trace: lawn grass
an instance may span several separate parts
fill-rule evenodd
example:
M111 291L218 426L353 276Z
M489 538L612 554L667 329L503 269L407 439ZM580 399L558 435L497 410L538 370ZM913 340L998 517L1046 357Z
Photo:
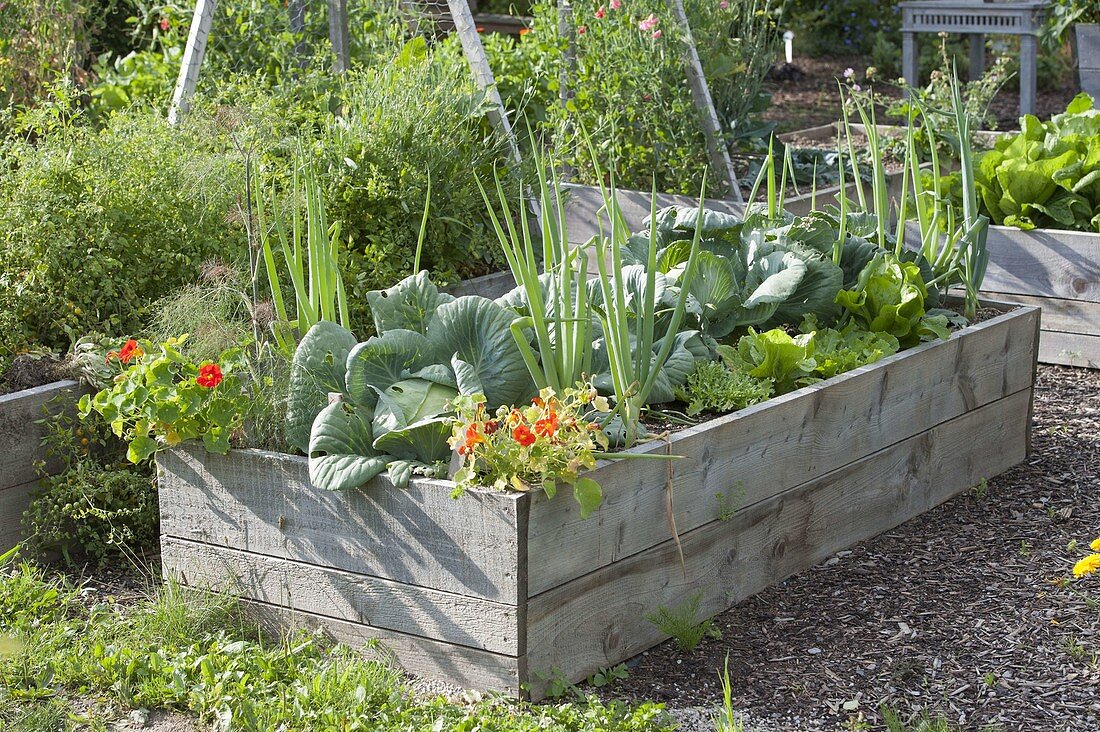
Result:
M121 603L108 599L93 604L81 595L81 588L64 579L48 576L35 565L10 563L0 569L0 731L103 729L105 724L92 713L75 716L66 698L92 699L115 709L171 709L189 713L220 730L254 730L349 731L353 730L521 732L539 730L629 732L660 732L673 729L661 706L606 704L591 696L566 703L533 705L495 697L460 705L442 698L417 698L402 673L308 632L274 637L257 627L231 598L163 586L140 601Z

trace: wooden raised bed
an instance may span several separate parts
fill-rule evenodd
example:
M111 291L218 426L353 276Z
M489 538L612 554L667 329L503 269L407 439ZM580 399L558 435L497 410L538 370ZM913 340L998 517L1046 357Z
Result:
M44 408L58 404L54 400L60 395L71 396L70 408L79 396L77 381L64 380L6 395L0 396L0 553L22 541L21 519L40 480L33 463L40 458L40 441L44 435L42 426L36 423L44 417ZM46 465L48 474L56 473L57 465Z
M1051 229L1020 230L1013 227L990 225L987 237L988 265L980 295L1000 301L1041 308L1042 328L1038 356L1038 362L1100 369L1100 234ZM918 242L920 237L916 223L907 224L907 244Z
M668 464L663 461L603 462L596 471L606 501L587 521L565 490L549 501L544 495L470 491L455 501L447 481L415 480L407 490L396 490L383 476L356 490L329 493L310 486L305 458L250 450L210 456L195 446L158 455L164 575L188 585L226 590L289 624L325 627L335 638L360 647L379 640L379 648L411 672L466 686L541 697L551 676L579 680L639 653L667 638L644 616L699 596L700 621L860 540L885 531L1023 460L1028 452L1039 310L1022 307L874 364L675 434L670 443L649 443L635 449L685 455L673 465L672 494L684 565L668 526Z
M989 264L982 288L984 294L995 299L1040 307L1042 311L1042 331L1038 356L1040 362L1100 369L1100 234L1048 229L1024 231L1011 227L990 226L987 241Z

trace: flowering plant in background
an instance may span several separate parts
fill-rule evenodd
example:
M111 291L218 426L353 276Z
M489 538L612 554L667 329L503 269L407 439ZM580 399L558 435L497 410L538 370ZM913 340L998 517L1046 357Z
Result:
M186 440L201 439L208 451L224 454L229 449L231 436L241 428L249 405L249 397L241 373L247 373L243 352L236 348L222 353L216 362L210 361L197 364L181 354L179 348L186 339L185 335L154 346L129 339L116 351L110 351L105 359L108 366L117 369L111 384L94 395L85 395L79 402L79 414L84 420L94 411L101 415L116 435L128 444L127 458L134 463L145 461L158 450L174 447Z
M545 387L528 407L502 406L491 414L486 410L486 398L481 395L463 395L455 398L453 404L456 414L449 443L463 463L454 476L457 492L476 486L522 491L541 488L552 498L560 484L572 485L584 519L599 505L602 496L600 486L590 478L581 477L582 472L595 467L596 459L608 446L608 438L597 423L587 418L610 411L609 401L588 384L580 384L575 388L566 388L561 395Z

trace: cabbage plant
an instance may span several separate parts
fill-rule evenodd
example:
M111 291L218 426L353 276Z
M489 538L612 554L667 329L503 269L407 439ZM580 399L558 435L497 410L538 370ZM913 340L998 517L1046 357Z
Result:
M373 291L367 296L378 334L359 344L349 330L326 320L312 326L300 343L293 360L286 429L289 442L309 456L311 482L323 489L342 489L360 486L386 470L395 485L406 486L413 474L435 475L449 456L451 400L459 394L484 394L490 407L524 402L536 391L510 330L516 313L504 305L479 296L454 297L438 290L423 271L383 291Z

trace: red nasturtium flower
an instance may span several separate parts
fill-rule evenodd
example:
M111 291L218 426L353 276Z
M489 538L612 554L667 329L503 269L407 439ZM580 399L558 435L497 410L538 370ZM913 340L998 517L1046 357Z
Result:
M495 420L488 420L485 424L485 435L491 435L495 433L499 427L499 423Z
M199 374L196 378L196 382L200 387L209 388L215 388L223 379L223 375L219 365L212 363L207 363L200 366Z
M132 359L144 355L144 352L135 339L128 339L124 345L118 355L119 360L124 364L129 364Z
M524 424L520 424L513 430L513 439L522 446L527 447L533 444L536 440L535 434Z

